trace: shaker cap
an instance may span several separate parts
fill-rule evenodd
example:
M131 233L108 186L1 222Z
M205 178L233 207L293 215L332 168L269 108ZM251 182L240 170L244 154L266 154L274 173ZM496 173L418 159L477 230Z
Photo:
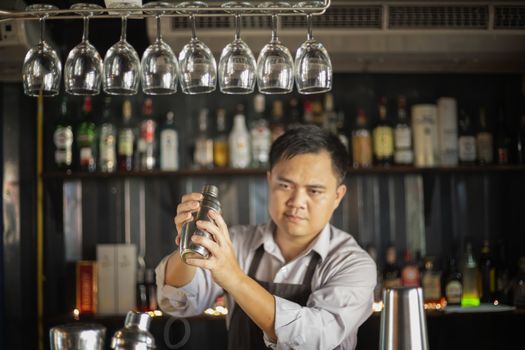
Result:
M129 311L125 320L125 326L115 333L111 341L111 349L121 350L122 349L155 349L155 341L148 329L151 321L151 317L148 314Z
M219 191L217 186L205 184L202 189L202 193L205 195L208 195L213 197L218 198L218 195Z

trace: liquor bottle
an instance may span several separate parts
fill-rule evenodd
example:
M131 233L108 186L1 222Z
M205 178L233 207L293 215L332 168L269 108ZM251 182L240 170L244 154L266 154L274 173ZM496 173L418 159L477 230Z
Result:
M525 164L525 110L524 113L521 117L520 124L517 135L516 142L516 163L521 165Z
M391 164L393 160L394 148L393 128L387 118L387 111L386 98L382 97L380 100L378 107L378 114L379 118L377 123L373 130L373 143L374 159L376 164L379 165L387 166Z
M461 306L477 306L480 304L479 289L478 290L479 282L479 273L477 264L472 251L472 245L469 241L466 246L466 250L463 258L461 271L463 278L463 292L461 300Z
M325 93L324 108L323 123L322 127L325 129L329 130L337 134L336 132L337 120L337 115L334 109L334 101L333 96L331 93L327 93L326 95Z
M470 117L464 110L460 111L459 130L459 137L458 141L459 149L459 162L462 164L474 164L477 158L476 143L476 138L472 130L471 122Z
M518 271L517 275L512 284L513 305L519 309L525 309L525 257L523 256L519 258L518 265Z
M150 97L144 101L142 119L140 123L140 131L138 143L138 161L139 169L144 171L153 170L155 167L157 162L156 157L156 127L156 123L153 117L153 103Z
M415 165L419 167L432 167L438 165L439 154L437 126L437 106L430 104L422 104L412 106L411 115L412 113L412 125L414 144L414 155Z
M394 245L389 245L386 250L385 261L385 266L383 270L383 282L384 288L393 288L401 286L401 272L399 267L397 264L396 249Z
M448 274L446 280L444 290L448 306L449 305L460 305L463 291L462 276L461 272L458 269L456 260L452 255L449 260Z
M243 105L237 105L237 113L234 118L234 124L231 132L229 136L230 162L230 166L233 168L245 168L249 167L251 162L250 141L250 135L247 129L245 119Z
M224 109L221 108L217 110L217 134L213 141L213 157L215 166L221 168L227 167L229 163L229 153L228 136L226 132L226 113Z
M358 112L356 126L352 133L352 143L353 165L355 167L367 167L371 166L372 162L372 146L371 137L370 133L367 128L367 121L366 116L363 109L359 109Z
M404 265L401 271L401 281L403 286L408 287L420 287L420 272L418 267L416 263L413 258L413 256L410 250L406 248L404 256Z
M273 103L270 123L271 139L272 143L280 136L284 133L285 129L284 121L283 116L283 104L281 100L275 100Z
M478 160L479 164L489 164L493 163L493 156L494 152L493 147L493 138L492 134L488 128L487 120L485 110L484 108L480 108L479 121L479 130L476 137L477 141L477 148Z
M121 172L128 172L133 170L134 166L133 162L135 146L136 134L132 119L132 106L130 100L125 100L122 107L122 123L120 126L118 134L117 160L118 164L118 170Z
M496 133L495 138L496 158L496 162L499 164L504 165L509 163L510 144L511 142L507 129L504 116L502 108L499 113L497 130Z
M260 94L257 94L254 99L254 114L252 117L252 126L250 131L251 139L252 161L252 166L256 168L261 167L266 167L268 163L272 137L270 129L268 128L268 124L264 116L265 100L264 96Z
M303 124L302 121L302 117L300 109L298 100L295 98L291 98L289 104L288 119L287 128L289 129L294 128Z
M71 171L73 160L73 143L74 139L72 123L68 113L68 102L67 97L63 97L60 107L60 112L53 135L53 140L55 148L54 157L56 169L65 171Z
M345 147L347 152L350 153L350 142L345 132L344 124L345 118L345 113L341 111L337 113L336 126L336 133L338 136L340 140Z
M412 165L414 156L412 148L412 133L411 128L408 123L406 108L406 100L404 96L400 96L398 99L398 109L397 122L394 129L394 147L395 145L394 160L395 164L402 165Z
M175 127L174 112L170 111L166 114L166 119L164 124L160 132L160 169L167 171L175 171L179 169L179 142L178 133Z
M490 250L490 245L488 240L485 240L482 247L479 265L480 266L481 280L481 296L480 301L486 303L492 303L494 299L496 287L496 273Z
M449 97L442 97L437 100L437 118L438 150L437 154L440 165L451 167L458 165L458 131L457 108L457 104L456 99Z
M96 135L96 126L93 120L92 111L92 102L90 96L85 97L82 112L82 119L77 129L77 143L79 155L80 170L83 171L94 172L96 169L96 154L97 150Z
M104 106L102 118L99 128L99 167L101 172L114 172L117 166L116 147L116 128L112 121L111 99L108 95L104 100Z
M440 308L444 304L442 299L441 288L441 272L436 269L435 262L435 258L430 256L426 256L424 260L424 269L422 273L422 283L424 299L425 303L428 303L431 308Z
M509 270L507 262L507 257L505 253L505 247L504 242L500 240L497 245L497 252L495 264L496 276L496 284L495 299L495 303L502 304L507 304L510 302L509 295L509 288L510 282Z
M208 129L208 109L201 109L198 119L198 127L199 131L195 141L194 157L194 163L196 167L201 168L212 168L214 163L213 144L213 139L210 137Z

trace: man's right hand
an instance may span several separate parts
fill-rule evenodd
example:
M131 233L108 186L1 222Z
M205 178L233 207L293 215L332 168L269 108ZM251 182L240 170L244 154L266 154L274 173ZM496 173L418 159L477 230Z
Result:
M181 287L191 282L195 274L196 268L185 263L183 261L177 249L172 253L167 262L165 272L165 284L175 287ZM190 193L184 195L181 200L181 202L177 207L177 213L174 220L177 232L176 243L178 247L180 244L180 238L183 225L193 220L193 214L199 210L203 196L201 193Z

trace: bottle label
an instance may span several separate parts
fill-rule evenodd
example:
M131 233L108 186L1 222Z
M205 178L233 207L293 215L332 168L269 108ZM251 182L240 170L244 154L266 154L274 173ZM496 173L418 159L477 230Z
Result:
M369 134L360 134L362 135L357 134L352 137L353 152L354 164L356 166L370 166L372 162L372 155L371 142Z
M373 132L374 144L374 152L377 158L382 158L391 157L393 154L393 137L392 128L388 127L376 127Z
M112 125L103 125L101 129L100 140L100 162L102 166L102 169L106 168L112 168L116 164L115 159L116 161L115 142L114 129Z
M394 132L395 138L395 145L396 149L410 149L411 147L411 129L408 127L397 127Z
M161 132L160 140L161 144L160 154L161 160L160 166L162 170L177 170L179 161L178 160L178 135L176 131L171 129L166 129Z
M55 131L53 137L54 143L56 147L56 148L61 149L71 148L71 147L73 143L73 132L70 126L65 126L67 127L58 127Z
M401 275L403 287L404 286L411 287L415 287L419 286L420 279L418 267L410 265L405 267L402 271L402 277Z
M408 165L413 163L413 151L410 149L404 149L400 150L396 150L394 156L394 160L396 164L399 164Z
M91 148L89 147L82 147L80 150L80 164L83 165L88 165L92 163L93 163L93 153Z
M230 155L231 155L230 159L232 167L237 168L244 168L250 166L250 159L249 138L240 137L236 138L231 142Z
M119 135L118 146L118 154L122 156L132 156L133 154L134 135L132 130L130 129L122 129Z
M446 286L445 290L447 302L451 304L460 304L462 295L462 283L456 280L454 280L449 282Z
M270 131L266 128L258 127L251 130L252 142L252 152L254 161L263 164L267 163L269 158L269 153L271 145L271 136Z
M472 136L461 136L459 139L459 158L461 161L465 161L472 162L476 160L476 139Z
M484 132L478 134L477 139L478 157L480 162L487 163L493 163L493 141L491 133Z
M55 163L58 165L64 165L68 166L71 165L72 161L72 154L71 150L67 150L57 149L55 152Z
M229 158L228 160L229 154L228 145L226 141L217 141L215 142L214 143L214 164L218 167L226 167L228 164Z
M423 288L424 296L425 300L439 300L441 296L441 292L440 277L432 274L433 273L425 273L423 280Z

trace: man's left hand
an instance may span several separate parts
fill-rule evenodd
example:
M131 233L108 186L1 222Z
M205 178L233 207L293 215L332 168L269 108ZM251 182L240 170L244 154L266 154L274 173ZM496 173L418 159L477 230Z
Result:
M240 283L242 279L246 276L239 266L229 234L228 228L221 215L214 211L210 210L208 215L212 222L199 220L197 223L198 228L211 234L214 240L201 236L195 235L191 238L194 243L202 246L210 251L210 257L207 259L187 259L186 263L193 266L204 268L210 271L215 282L227 291Z

